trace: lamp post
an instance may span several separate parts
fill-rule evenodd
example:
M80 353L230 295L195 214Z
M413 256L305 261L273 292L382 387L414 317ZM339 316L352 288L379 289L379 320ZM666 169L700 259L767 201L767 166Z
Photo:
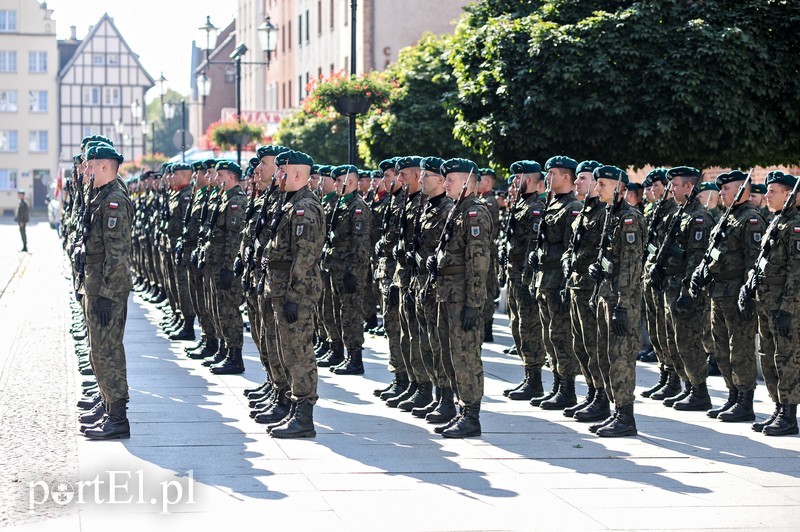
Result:
M235 79L236 101L236 114L238 123L242 124L241 109L241 58L248 50L245 44L241 42L230 55L230 57L233 61L235 66ZM237 164L241 165L241 158L242 140L240 135L236 142Z
M135 144L135 125L141 121L142 117L142 107L138 99L135 99L130 106L132 119L131 128L131 138L132 142L131 151L131 159L135 158L134 148ZM144 149L142 154L144 156Z
M182 99L180 103L181 121L181 161L185 163L186 141L186 102ZM172 102L166 102L164 108L164 112L165 118L171 122L174 117L177 110L177 104Z
M147 144L148 124L146 120L142 119L140 123L141 127L142 137L142 147L143 151L142 153L143 159L146 154L147 150Z
M350 71L351 77L356 75L356 24L357 18L356 14L357 6L357 0L351 0L351 52ZM349 138L348 142L349 160L349 164L356 165L356 114L350 112L349 117Z
M162 71L159 78L157 82L159 85L159 90L161 103L162 109L164 105L164 98L166 90L165 84L167 80Z

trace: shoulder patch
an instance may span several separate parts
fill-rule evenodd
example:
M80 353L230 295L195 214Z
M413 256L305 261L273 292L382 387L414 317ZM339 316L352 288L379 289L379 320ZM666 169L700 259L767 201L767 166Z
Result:
M109 204L109 208L114 210L118 209L119 205L118 202L110 202Z
M470 229L470 233L473 238L476 238L480 236L481 232L480 227L478 226L471 226Z
M796 227L796 225L793 230L794 233L800 233L800 227Z
M631 218L625 218L623 222L625 226L626 225L632 225L634 222L635 221Z
M694 220L696 224L700 224L704 223L705 219L701 217L698 217Z
M356 208L355 210L355 214L357 215L361 215L363 212L361 208Z
M237 205L239 204L232 204L231 207L232 210L237 210L239 206Z
M752 224L758 224L758 220L755 218L751 218L750 220L749 218L749 223Z
M580 210L572 210L571 213L572 216L578 216L580 214Z
M478 215L477 211L469 211L468 214L469 217L472 218L477 217Z
M295 211L295 215L298 216L304 216L305 212L304 209L299 209Z

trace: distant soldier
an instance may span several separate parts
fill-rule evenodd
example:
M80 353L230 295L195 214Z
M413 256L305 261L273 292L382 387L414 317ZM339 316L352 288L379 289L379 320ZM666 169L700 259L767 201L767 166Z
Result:
M18 192L19 203L14 221L18 223L23 246L20 252L28 252L27 244L26 226L29 222L29 208L27 203L25 200L25 191L21 189Z
M479 189L477 195L484 201L490 212L492 218L493 228L491 252L490 269L487 279L487 298L483 308L484 326L484 342L493 342L493 317L496 306L495 301L499 295L500 287L497 281L498 277L498 246L494 245L497 240L500 228L500 207L494 191L497 176L495 171L491 168L481 168L480 173Z

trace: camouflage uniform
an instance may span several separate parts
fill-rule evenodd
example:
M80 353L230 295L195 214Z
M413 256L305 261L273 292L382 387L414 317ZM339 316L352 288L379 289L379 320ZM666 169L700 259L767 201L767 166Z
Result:
M498 249L496 244L489 247L491 252L490 263L490 268L487 277L487 298L483 309L484 327L489 333L491 330L495 308L495 301L499 294L500 288L498 282ZM481 198L485 203L490 213L493 225L492 242L494 244L497 240L500 229L500 208L495 194L491 190L481 195Z
M177 242L183 233L183 224L187 210L191 209L193 200L192 187L187 185L173 195L170 202L170 215L167 227L167 234L169 238L171 254L165 260L174 276L173 280L177 294L178 308L185 320L194 320L195 314L190 294L188 265L187 256L184 249L184 260L177 266L172 259Z
M197 248L200 229L207 219L211 192L211 187L205 186L195 193L195 198L192 203L192 209L187 227L186 237L184 241L184 259L188 264L189 289L193 310L197 317L203 334L208 338L217 338L212 316L207 308L203 280L203 273L192 261L187 260Z
M389 371L398 375L406 375L411 371L406 366L402 355L400 339L400 316L399 305L393 301L391 296L393 277L396 266L396 261L393 256L392 251L396 245L399 237L396 220L399 215L401 204L404 200L402 187L392 194L386 209L389 209L388 218L388 228L383 232L383 223L381 224L383 233L376 247L378 266L376 273L376 279L379 283L382 297L382 306L383 324L389 344Z
M341 323L337 321L339 316L336 311L333 296L333 290L329 273L322 271L323 287L320 301L318 305L318 315L320 319L322 327L328 340L331 344L342 344L341 330L342 331ZM326 223L326 227L330 226L332 219L334 208L338 199L336 192L330 192L323 198L322 203L325 215Z

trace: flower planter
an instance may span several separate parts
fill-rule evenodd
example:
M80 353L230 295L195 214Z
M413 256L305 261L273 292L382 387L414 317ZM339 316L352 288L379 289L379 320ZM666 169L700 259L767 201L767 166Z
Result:
M363 114L367 112L371 105L371 101L365 96L342 96L335 101L334 107L338 113L347 115L354 114Z

